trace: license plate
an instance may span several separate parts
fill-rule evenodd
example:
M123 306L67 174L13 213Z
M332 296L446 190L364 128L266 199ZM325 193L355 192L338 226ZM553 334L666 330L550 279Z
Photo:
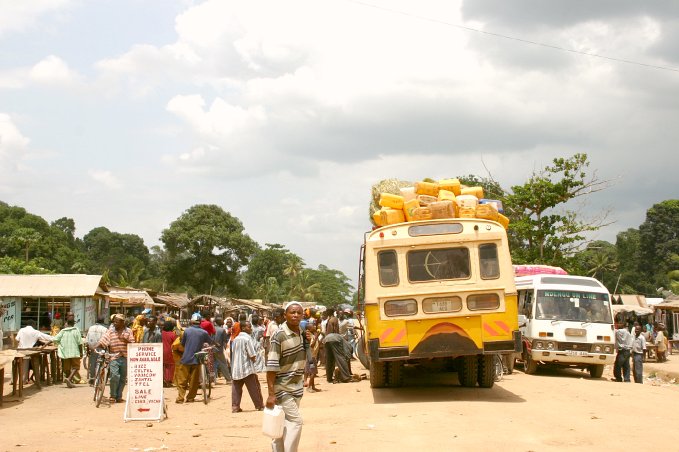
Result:
M430 303L429 307L428 312L432 313L449 312L459 310L459 306L456 305L453 300L435 300Z
M566 350L565 353L570 356L587 356L588 354L589 353L584 351L570 350Z

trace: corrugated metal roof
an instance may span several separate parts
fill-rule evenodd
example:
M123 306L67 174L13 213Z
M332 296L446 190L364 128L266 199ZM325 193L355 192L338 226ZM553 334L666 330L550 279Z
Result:
M147 304L151 305L155 302L145 290L113 287L105 294L107 298L113 302L122 302L128 304Z
M26 297L39 298L62 297L66 298L71 297L90 297L96 294L103 276L100 275L69 274L47 275L14 275L2 274L0 277L0 297Z

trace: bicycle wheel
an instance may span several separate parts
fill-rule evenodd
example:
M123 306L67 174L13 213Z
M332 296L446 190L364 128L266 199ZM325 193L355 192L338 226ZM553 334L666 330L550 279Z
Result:
M494 373L495 373L494 377L494 381L498 382L502 380L504 371L502 359L500 354L496 354L494 360L495 366Z
M203 400L204 404L208 404L209 399L209 395L207 389L209 382L209 376L207 372L207 366L202 362L200 366L201 370L201 376L200 374L201 382L201 388L203 395Z
M100 406L105 390L108 377L108 367L102 366L98 375L97 380L95 392L95 404L97 408Z
M95 401L96 403L98 392L100 375L99 377L100 365L101 364L97 363L95 373L94 372L95 379L94 384L93 401Z

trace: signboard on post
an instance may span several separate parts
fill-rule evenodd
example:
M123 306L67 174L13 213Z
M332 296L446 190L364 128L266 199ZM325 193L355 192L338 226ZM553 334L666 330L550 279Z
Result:
M2 313L0 320L2 322L0 329L6 333L11 332L17 332L19 329L19 318L18 314L20 313L19 307L20 301L16 298L5 298L0 301L0 313Z
M133 343L128 345L127 372L128 385L124 421L135 420L161 420L161 417L166 416L166 412L163 394L163 343Z

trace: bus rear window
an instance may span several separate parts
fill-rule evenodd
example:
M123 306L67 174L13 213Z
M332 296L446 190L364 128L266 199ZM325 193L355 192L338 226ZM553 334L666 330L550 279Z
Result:
M380 251L378 254L378 261L380 284L383 286L394 286L399 284L398 268L398 264L396 252L392 249L387 251Z
M467 279L470 277L470 267L469 250L465 247L459 247L457 248L451 248L411 251L407 253L408 279L413 282L419 282L436 280Z
M483 244L479 246L479 256L480 274L482 279L497 279L500 275L498 256L496 244Z

